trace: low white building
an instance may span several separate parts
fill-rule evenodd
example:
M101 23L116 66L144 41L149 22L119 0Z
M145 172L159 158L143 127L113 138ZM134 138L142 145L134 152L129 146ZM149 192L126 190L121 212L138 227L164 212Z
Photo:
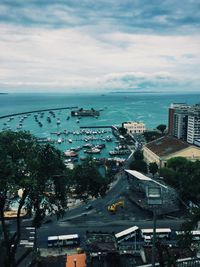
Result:
M127 133L131 134L138 133L144 133L146 129L145 128L145 124L142 122L124 122L123 124L122 122L122 127L126 129L127 129Z

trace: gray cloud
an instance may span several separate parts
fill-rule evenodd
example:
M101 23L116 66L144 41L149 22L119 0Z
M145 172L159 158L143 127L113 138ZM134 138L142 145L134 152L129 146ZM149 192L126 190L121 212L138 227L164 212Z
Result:
M173 30L173 32L189 33L197 31L200 25L200 5L199 1L191 1L185 0L179 1L165 0L161 1L153 0L134 0L136 1L130 0L100 0L96 1L92 0L73 0L63 1L59 0L37 1L8 1L2 0L0 7L0 21L3 22L29 26L58 27L73 27L105 25L112 26L123 31L134 32L140 31L140 30L152 32L166 33Z

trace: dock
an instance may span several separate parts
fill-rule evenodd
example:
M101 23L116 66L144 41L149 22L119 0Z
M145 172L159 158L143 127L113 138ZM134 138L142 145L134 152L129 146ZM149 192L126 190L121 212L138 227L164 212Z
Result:
M95 128L110 128L113 126L80 126L80 129L84 129Z

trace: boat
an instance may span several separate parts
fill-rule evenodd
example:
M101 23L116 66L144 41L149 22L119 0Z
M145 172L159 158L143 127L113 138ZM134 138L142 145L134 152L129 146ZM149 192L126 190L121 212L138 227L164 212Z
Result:
M120 155L126 155L130 154L130 151L126 150L121 150L123 151L109 151L109 155L113 156Z
M60 144L62 143L62 139L58 139L57 143L58 141L58 144Z
M83 147L86 148L92 148L94 146L92 144L86 143L88 144L84 144Z
M51 122L51 118L49 117L47 117L47 120L50 124Z
M68 116L66 120L69 120L70 118L70 116Z
M78 154L77 153L73 151L68 150L64 152L64 155L68 157L78 157Z
M71 143L72 143L72 139L68 139L68 142Z
M60 119L57 119L56 125L57 124L58 126L61 122Z
M95 146L97 147L95 148L102 149L106 147L106 145L104 144L99 144Z
M93 154L98 154L102 151L101 150L97 148L93 148L89 150L85 150L84 153Z
M78 119L75 121L78 123L81 121Z

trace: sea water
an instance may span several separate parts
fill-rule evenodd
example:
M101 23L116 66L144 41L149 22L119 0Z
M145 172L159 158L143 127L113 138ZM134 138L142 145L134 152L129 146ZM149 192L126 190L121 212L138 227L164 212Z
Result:
M43 126L41 128L34 119L34 112L24 120L21 130L29 131L39 138L49 138L58 139L63 137L57 137L51 133L66 131L74 132L80 130L80 126L106 126L117 125L121 126L122 123L128 121L140 121L145 123L147 129L152 129L161 124L167 124L168 116L168 108L171 103L176 103L185 102L189 104L194 104L200 102L200 93L184 93L180 94L158 93L99 93L92 94L90 93L80 94L63 94L41 93L36 94L9 93L11 94L0 95L0 116L9 115L9 114L39 110L69 107L73 107L77 106L78 108L89 109L93 108L100 111L100 117L82 117L77 123L77 118L70 116L72 110L59 110L55 111L55 118L51 118L51 123L47 123L47 117L50 116L48 111L44 112L43 118L38 117ZM65 140L60 144L55 143L57 147L64 151L72 147L77 147L84 144L84 136L71 134L62 138ZM106 149L101 153L101 157L108 157L108 151L113 149L116 145L113 138L113 142L107 142L103 140L108 136L111 136L111 129L107 128L105 133L99 134L95 136L98 140L92 142L95 144L106 143ZM17 130L21 116L14 116L13 120L8 122L8 118L0 119L0 130L7 128ZM60 125L56 124L57 118L61 121ZM69 139L72 139L72 143L69 143ZM69 115L70 119L66 120Z

